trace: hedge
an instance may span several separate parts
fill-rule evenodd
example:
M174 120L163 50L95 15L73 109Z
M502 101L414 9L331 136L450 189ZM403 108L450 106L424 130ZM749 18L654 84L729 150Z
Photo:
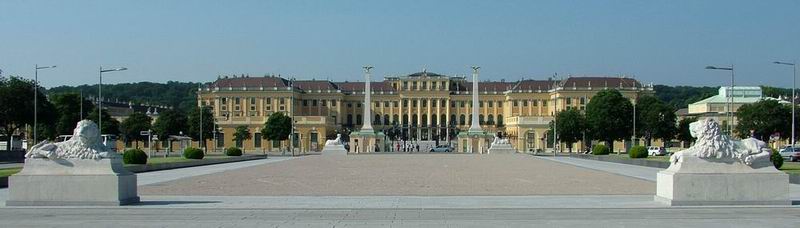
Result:
M646 147L644 146L633 146L628 152L629 157L632 158L647 158L648 156L648 151Z
M238 148L234 147L230 147L225 150L225 155L230 156L241 156L242 154L242 150Z
M784 162L784 158L781 156L779 152L774 149L772 149L772 153L770 157L771 162L772 162L776 169L780 169L781 168Z
M592 154L595 155L606 155L610 154L610 150L607 146L600 144L596 145L594 145L592 149Z
M184 158L189 159L203 159L204 155L204 153L201 149L190 147L189 147L185 149L183 153Z
M124 164L146 164L147 162L148 157L146 153L140 149L129 149L124 151L123 156L123 160Z

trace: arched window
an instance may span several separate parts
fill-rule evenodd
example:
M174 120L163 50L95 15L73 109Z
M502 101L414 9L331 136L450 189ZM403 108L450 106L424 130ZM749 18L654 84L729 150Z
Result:
M456 125L457 123L457 119L455 114L451 114L450 119L450 124L452 125Z
M418 121L419 119L417 114L413 114L412 117L411 122L412 126L417 126L419 122Z
M353 118L352 114L348 114L347 117L346 121L347 125L353 125Z
M503 116L502 114L498 114L497 119L497 126L503 126Z
M402 124L404 125L408 125L409 123L409 116L406 114L404 114L402 120Z
M394 114L392 118L393 122L392 120L392 124L400 124L399 115L395 114Z
M479 117L479 125L484 125L485 123L484 119L484 115L482 114L480 114Z
M459 125L466 125L466 117L463 113L462 115L461 113L459 121Z
M443 126L445 126L447 122L446 118L446 114L442 114L440 115L440 119L439 123Z
M438 122L436 116L437 115L432 115L431 118L431 126L433 127L438 126Z
M420 125L421 124L423 126L427 126L428 124L428 115L424 114L421 117Z
M357 125L361 125L363 124L363 120L362 115L360 115L360 114L356 116L356 123Z
M378 114L377 113L372 121L373 121L373 124L377 125L381 125L381 116Z
M384 116L383 124L386 125L391 125L390 121L389 116L390 115L386 114Z
M493 125L494 123L494 116L491 114L489 114L487 118L487 124L489 125Z

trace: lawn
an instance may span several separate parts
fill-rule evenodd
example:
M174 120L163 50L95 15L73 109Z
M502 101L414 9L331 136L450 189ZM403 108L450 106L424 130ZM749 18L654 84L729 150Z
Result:
M784 162L780 170L790 174L800 174L800 162Z
M21 167L18 167L14 168L6 168L0 169L0 177L5 177L10 176L17 173L18 172L22 169Z

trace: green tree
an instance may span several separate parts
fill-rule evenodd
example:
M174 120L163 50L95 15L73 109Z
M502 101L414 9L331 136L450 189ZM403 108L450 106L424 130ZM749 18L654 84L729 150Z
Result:
M34 81L12 76L11 78L0 77L0 133L10 136L27 125L33 125L34 121ZM53 110L43 110L52 107L49 102L40 90L38 96L39 118L38 120L40 124L38 129L43 130L44 123L52 123L55 119ZM6 146L6 151L11 149L10 141Z
M780 139L785 139L789 137L791 130L791 106L782 104L775 100L762 100L755 103L742 105L737 111L736 115L738 123L735 127L739 138L746 138L750 136L751 130L753 133L753 137L767 142L771 134L780 134Z
M182 112L172 109L168 109L161 112L152 125L152 129L154 130L155 134L159 135L159 138L166 139L170 135L180 135L181 132L184 132L188 129L187 125L188 119Z
M651 145L652 139L662 139L665 145L667 141L675 137L677 130L675 123L677 118L674 108L666 104L659 99L653 96L644 96L638 99L636 109L637 137L644 138L647 146Z
M269 140L276 140L280 141L287 140L291 133L292 123L292 119L281 112L276 112L271 114L268 119L265 123L264 127L261 132L262 134L262 138Z
M594 96L586 106L586 117L587 127L594 138L605 142L613 152L613 142L616 140L622 140L631 136L632 122L632 104L628 99L623 97L619 91L607 89L599 92Z
M695 141L695 138L691 136L690 130L689 128L689 124L697 121L698 119L695 117L688 117L690 118L681 119L678 124L678 128L676 136L677 139L681 141L686 143L690 143L690 144Z
M55 122L55 131L57 135L71 135L76 123L80 121L82 117L86 119L94 108L94 104L88 100L81 100L81 96L76 93L62 93L52 94L51 92L51 98L58 116ZM81 102L83 102L83 112L81 116Z
M151 129L152 118L147 115L143 113L135 112L130 114L126 119L121 122L120 126L120 130L122 135L127 142L132 140L136 141L135 148L139 148L138 141L148 140L148 136L140 135L141 131L147 131Z
M107 110L103 109L101 113L102 117L102 123L101 130L102 134L118 135L120 134L119 125L120 124L117 120L113 118L108 114ZM98 124L98 111L96 106L88 115L87 119L92 121Z
M233 134L233 138L235 142L236 140L236 146L238 147L242 147L242 143L244 140L248 140L252 137L250 132L247 126L242 125L235 127L235 131Z
M188 117L188 135L194 140L200 141L200 137L201 123L202 125L202 135L204 140L211 140L213 137L213 133L215 126L215 121L213 115L209 107L203 107L202 112L200 108L196 108L192 110ZM203 114L201 119L201 113ZM205 146L205 144L202 145Z
M568 109L558 113L556 118L558 141L565 143L569 149L569 152L572 152L572 145L577 142L583 139L586 128L586 121L584 116L581 112L576 109Z

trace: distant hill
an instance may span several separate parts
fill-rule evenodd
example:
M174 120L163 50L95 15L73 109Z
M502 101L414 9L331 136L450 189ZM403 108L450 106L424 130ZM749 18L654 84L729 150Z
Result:
M188 111L195 107L197 102L197 97L196 92L200 83L170 81L166 83L140 82L136 83L107 84L103 84L103 97L112 100L118 99L122 101L130 101L136 103L141 103L155 105L164 105L173 107L179 110ZM82 91L85 97L96 97L98 90L97 85L82 85L78 86L60 86L48 89L46 93L51 94L70 92L78 93Z
M165 105L175 107L180 110L188 111L196 106L196 91L201 83L170 81L166 83L140 82L134 83L111 84L103 86L103 97L110 99L116 99L138 103L148 103L154 105ZM718 87L669 86L664 85L655 85L654 88L656 96L677 109L686 108L689 104L717 94L718 92ZM68 92L78 92L83 91L85 97L94 97L97 93L97 85L83 85L79 86L61 86L52 88L48 90L49 94ZM765 96L776 97L782 96L789 97L791 93L791 89L762 86L763 90Z

